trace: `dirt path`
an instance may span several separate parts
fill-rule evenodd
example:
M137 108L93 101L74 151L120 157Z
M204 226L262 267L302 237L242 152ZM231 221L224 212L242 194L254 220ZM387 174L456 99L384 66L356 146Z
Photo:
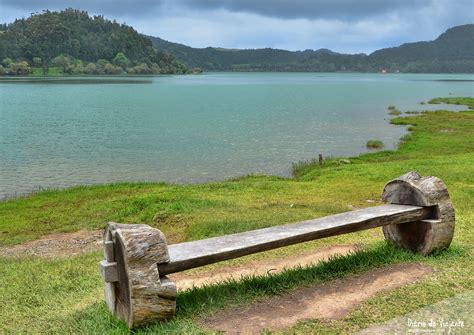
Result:
M362 248L356 245L340 245L323 248L300 254L273 259L269 259L258 261L247 262L243 265L235 265L219 267L214 269L190 273L179 273L168 276L176 282L179 290L187 289L194 286L199 287L208 284L215 284L232 278L239 279L243 276L257 275L261 275L269 273L277 273L287 269L299 266L306 266L326 260L337 255L344 255L356 252Z
M67 257L99 250L102 246L102 230L81 230L81 231L70 233L59 233L46 235L36 240L8 247L0 247L0 256L9 257L31 256L48 258Z
M221 311L201 323L207 328L228 333L248 334L259 333L264 329L277 330L287 329L300 320L307 319L342 319L357 306L379 292L392 290L404 285L412 283L432 272L432 267L418 264L400 264L366 272L346 279L332 281L319 286L300 288L289 293L235 309Z

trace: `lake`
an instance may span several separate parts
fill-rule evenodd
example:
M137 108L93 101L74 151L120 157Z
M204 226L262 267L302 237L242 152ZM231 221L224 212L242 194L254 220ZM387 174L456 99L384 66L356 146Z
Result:
M0 198L16 196L42 188L60 188L83 184L106 183L121 181L161 181L182 183L218 180L249 174L290 175L291 163L316 157L320 153L326 156L346 156L367 152L365 145L369 139L381 139L388 149L395 149L399 139L406 131L405 127L389 125L388 105L396 105L400 110L435 109L440 107L418 104L438 96L474 96L474 75L305 73L209 73L200 75L143 77L92 77L39 80L28 78L0 78Z

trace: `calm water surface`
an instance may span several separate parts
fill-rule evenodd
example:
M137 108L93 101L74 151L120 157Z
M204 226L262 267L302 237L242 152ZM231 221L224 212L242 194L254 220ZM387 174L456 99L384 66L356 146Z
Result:
M200 182L254 173L289 175L292 162L313 158L319 153L328 156L354 155L366 151L365 144L369 139L382 139L389 149L395 148L398 140L406 131L404 127L390 125L386 106L394 104L401 110L440 108L436 106L422 106L417 103L439 96L474 96L474 76L468 75L274 73L211 73L194 76L172 76L131 78L76 78L44 81L19 79L0 80L0 198L23 194L39 188L64 187L81 184L133 181Z

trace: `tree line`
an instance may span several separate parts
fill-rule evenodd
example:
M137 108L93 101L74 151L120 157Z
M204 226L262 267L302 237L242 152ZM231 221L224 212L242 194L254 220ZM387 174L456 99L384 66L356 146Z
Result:
M155 37L150 37L155 47L169 52L191 67L200 67L205 70L216 71L279 71L324 72L346 71L359 72L427 72L436 73L445 72L474 73L474 24L467 24L449 29L433 41L425 42L407 43L398 47L381 49L376 51L369 55L363 54L341 54L325 49L297 51L291 51L267 48L263 49L226 49L210 47L204 48L194 48Z
M36 68L48 75L50 67L56 67L60 72L70 74L120 74L124 73L135 74L162 74L187 73L191 70L168 52L155 49L150 40L139 33L130 26L105 19L103 16L91 16L85 11L73 9L67 9L59 12L44 11L40 13L34 13L28 18L17 19L12 24L0 24L0 74L29 74Z

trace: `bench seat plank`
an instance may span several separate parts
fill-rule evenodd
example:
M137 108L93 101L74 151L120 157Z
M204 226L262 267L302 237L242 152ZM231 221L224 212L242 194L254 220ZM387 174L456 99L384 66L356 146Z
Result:
M168 247L171 262L158 265L161 276L221 261L239 257L250 254L317 239L342 234L393 224L423 220L430 218L432 210L428 207L389 204L357 210L325 217L289 224L222 236L170 245Z

